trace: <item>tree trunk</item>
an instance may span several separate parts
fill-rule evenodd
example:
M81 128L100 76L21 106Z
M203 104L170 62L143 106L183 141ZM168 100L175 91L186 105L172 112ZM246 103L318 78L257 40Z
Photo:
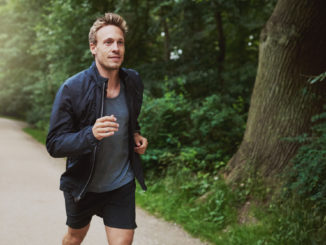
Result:
M326 81L318 82L312 85L307 82L308 78L326 71L326 0L279 0L270 18L261 33L260 40L258 69L249 110L246 130L241 144L238 150L228 163L226 173L227 182L237 182L253 174L273 181L277 180L279 174L290 164L290 160L295 154L299 146L298 143L284 141L282 138L296 136L309 131L311 124L311 116L320 113L326 97Z

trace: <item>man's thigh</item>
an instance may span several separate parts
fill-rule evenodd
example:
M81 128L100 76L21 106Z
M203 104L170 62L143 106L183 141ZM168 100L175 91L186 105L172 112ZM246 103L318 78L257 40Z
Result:
M133 240L134 233L134 229L124 229L116 228L105 226L105 228L109 245L131 245Z
M111 192L110 193L103 211L103 219L109 245L131 245L133 240L134 234L134 230L137 226L135 220L135 181L133 180L127 184Z
M98 196L92 193L87 193L84 198L77 203L74 202L74 198L73 197L70 193L66 192L64 192L66 210L67 218L66 224L71 228L77 230L81 229L88 225L91 221L92 217L96 212L98 207Z
M103 217L104 225L108 227L129 230L134 230L137 226L135 220L135 182L134 180L117 189L110 192L106 195L106 198L102 212L99 216Z

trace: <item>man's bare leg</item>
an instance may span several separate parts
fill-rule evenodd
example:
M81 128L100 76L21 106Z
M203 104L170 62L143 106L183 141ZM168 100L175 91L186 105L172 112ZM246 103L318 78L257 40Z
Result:
M64 245L80 245L87 233L89 229L90 225L89 223L88 225L80 229L75 229L68 227L68 231L66 235L64 237L62 243Z
M133 240L134 233L134 229L122 229L105 226L105 228L109 245L131 245Z

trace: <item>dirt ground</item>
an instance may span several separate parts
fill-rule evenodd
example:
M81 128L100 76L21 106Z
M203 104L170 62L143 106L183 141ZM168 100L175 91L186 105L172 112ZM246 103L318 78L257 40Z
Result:
M61 240L67 228L65 224L65 214L63 194L59 189L59 178L64 169L64 159L54 159L49 156L44 146L22 131L24 123L8 119L0 118L0 191L1 195L0 208L0 245L56 245L61 244ZM150 215L143 210L137 207L136 220L138 227L135 232L134 245L201 245L206 244L197 239L193 238L179 227L175 225L156 218ZM94 245L107 244L103 223L101 219L94 215L90 229L83 243L86 245Z

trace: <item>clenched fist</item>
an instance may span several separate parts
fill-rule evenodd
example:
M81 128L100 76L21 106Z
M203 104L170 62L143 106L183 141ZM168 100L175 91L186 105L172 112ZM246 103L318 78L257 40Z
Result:
M144 154L147 148L148 144L148 142L146 138L142 136L138 133L134 133L134 141L136 145L134 148L134 151L139 154Z

